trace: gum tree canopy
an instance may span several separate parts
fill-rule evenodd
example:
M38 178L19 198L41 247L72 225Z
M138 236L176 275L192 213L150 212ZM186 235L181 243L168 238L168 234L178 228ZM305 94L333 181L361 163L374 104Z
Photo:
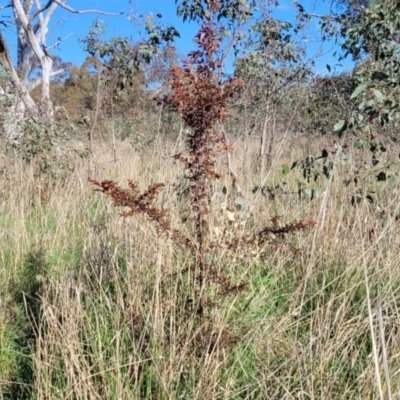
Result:
M19 136L17 125L23 118L27 110L45 123L51 123L53 119L53 109L50 97L50 79L55 76L64 72L62 69L54 70L51 49L60 43L48 43L49 24L58 8L61 8L71 13L80 14L88 13L114 15L121 15L92 9L78 10L71 7L67 4L69 0L11 0L5 5L0 5L0 10L11 11L11 18L0 20L0 64L18 95L12 107L13 120L4 126L6 140L13 142L18 142ZM15 66L11 58L7 41L3 33L5 29L13 28L17 38L17 57ZM28 79L36 60L40 65L40 73L36 80ZM30 92L41 84L41 98L39 103L35 102ZM4 95L4 89L0 89L0 94Z

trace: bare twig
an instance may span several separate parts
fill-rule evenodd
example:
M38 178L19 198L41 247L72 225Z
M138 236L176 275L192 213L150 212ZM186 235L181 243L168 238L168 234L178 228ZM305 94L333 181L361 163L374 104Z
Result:
M62 8L72 13L80 14L93 13L104 15L116 16L121 15L124 13L122 12L116 13L106 12L99 10L95 9L81 10L77 10L69 6L63 2L59 0L49 0L46 4L46 5L36 11L33 16L32 19L36 18L37 16L47 10L52 4L56 4Z

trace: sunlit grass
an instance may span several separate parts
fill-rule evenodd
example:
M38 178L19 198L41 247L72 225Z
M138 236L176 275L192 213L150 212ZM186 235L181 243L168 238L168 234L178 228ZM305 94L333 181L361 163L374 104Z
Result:
M176 143L138 154L121 143L117 146L117 161L113 161L113 150L105 144L98 145L92 160L81 160L63 179L38 183L29 167L16 164L1 176L4 193L0 209L0 399L355 399L378 398L378 382L386 394L385 364L388 368L393 399L399 395L400 348L399 311L400 291L398 204L394 185L378 196L385 199L385 215L366 202L351 206L352 188L343 186L341 176L347 172L341 169L320 197L311 201L297 196L299 171L283 175L281 167L305 155L286 150L276 161L265 182L260 182L259 175L241 151L245 146L237 145L232 159L241 168L239 186L251 209L251 217L243 222L236 212L232 221L220 206L224 199L218 195L212 197L212 235L232 235L239 230L257 230L267 225L273 215L281 215L282 222L313 219L318 223L313 230L296 234L290 243L301 251L298 255L288 246L217 253L213 262L235 282L247 282L246 291L223 297L217 285L209 290L216 304L209 308L207 320L200 322L193 306L187 255L167 240L158 237L153 225L144 219L122 219L115 208L89 185L88 178L115 179L124 186L128 178L136 179L142 189L155 182L167 183L159 203L170 209L172 224L190 235L191 229L187 214L188 206L184 191L177 194L175 189L181 185L182 167L170 157ZM251 191L261 183L273 188L280 185L273 199ZM226 176L214 184L215 194L230 186ZM378 310L382 313L383 333L379 327ZM218 169L226 172L222 160ZM257 150L251 142L248 151Z

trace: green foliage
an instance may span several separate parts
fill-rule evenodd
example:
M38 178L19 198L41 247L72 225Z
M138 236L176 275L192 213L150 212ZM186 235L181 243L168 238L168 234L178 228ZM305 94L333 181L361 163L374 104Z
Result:
M344 53L343 57L350 55L356 60L360 60L364 57L368 57L367 60L361 61L355 69L355 74L358 84L349 99L358 101L357 108L347 120L347 127L357 133L369 128L375 128L375 121L382 127L389 125L397 125L398 121L397 114L399 110L399 103L398 98L399 92L400 58L396 36L400 28L400 7L398 2L392 0L383 2L372 2L361 11L354 13L348 11L338 17L337 21L342 27L341 34L345 39L342 46Z
M334 76L330 76L315 79L314 83L309 94L309 102L307 108L307 113L302 123L306 131L311 132L317 132L323 134L329 134L333 131L341 133L347 128L347 124L353 110L356 110L356 105L353 104L351 100L354 95L357 84L357 80L350 74L341 74ZM343 117L340 121L336 122L338 114Z
M360 9L356 12L351 12L351 7L345 13L338 17L337 21L342 27L341 34L345 39L342 47L344 51L343 57L350 55L359 62L352 73L357 84L353 88L350 98L345 102L350 106L347 112L341 113L342 119L334 125L334 130L341 136L347 131L352 132L357 138L354 142L355 149L364 154L369 151L369 158L363 157L364 163L358 170L360 175L370 175L370 170L375 171L375 178L377 183L387 185L387 176L392 176L389 169L392 162L382 161L382 157L391 143L391 138L396 137L399 125L400 59L397 37L400 26L400 5L397 1L377 2L371 2L365 7ZM378 165L381 170L376 172Z
M251 20L248 32L236 46L237 58L235 62L235 75L245 80L246 84L251 86L257 88L256 93L253 88L253 97L252 101L259 99L263 101L274 95L278 101L280 91L288 86L295 79L298 81L303 81L309 72L304 66L295 66L301 61L303 54L303 50L299 43L296 43L293 38L293 27L291 23L274 19L269 12L263 12L259 17L255 17Z
M312 199L320 197L324 192L328 186L332 177L334 166L332 159L329 155L328 151L324 149L321 156L317 157L309 156L305 159L300 161L295 161L292 165L291 170L296 168L302 170L302 180L298 182L299 189L298 192L300 198L304 196L312 200Z
M246 21L253 16L253 12L256 8L257 4L256 0L229 0L223 2L216 13L216 17L219 22L222 18L226 24L225 28L231 24L240 21ZM183 18L183 21L193 21L200 22L210 15L211 9L211 3L206 0L175 0L175 4L177 5L177 15Z
M15 89L10 83L10 75L8 71L3 67L0 62L0 87L3 89L0 92L0 98L1 110L3 115L0 117L0 121L4 121L4 114L7 114L7 108L11 106L14 102L17 94Z
M354 146L355 162L357 166L354 177L345 184L353 183L355 192L352 197L352 205L358 204L359 198L373 199L371 189L364 190L356 187L361 181L365 186L377 185L384 187L394 182L391 166L397 162L387 156L387 150L397 139L399 123L400 67L400 54L398 50L398 34L400 27L400 5L397 1L377 2L364 2L344 2L344 11L329 15L321 18L321 28L327 37L342 36L342 58L350 56L358 63L351 74L342 75L317 79L308 111L309 116L306 125L323 133L335 132L342 140L343 148L348 145ZM323 168L316 166L314 159L307 168L302 165L305 182L300 182L300 192L312 198L321 193L321 186L317 183ZM300 11L304 18L311 18L302 7ZM354 139L348 133L354 134ZM316 182L310 186L312 180Z
M154 16L151 15L146 18L145 27L146 33L148 36L148 40L147 49L143 45L139 50L139 51L147 63L150 63L154 52L157 52L158 48L164 44L168 44L173 42L176 37L180 37L179 32L175 28L171 26L164 28L158 24L154 22ZM163 17L160 13L156 15L158 19Z
M40 329L41 302L40 297L47 272L48 272L44 251L41 249L36 249L28 253L23 260L22 269L19 274L20 280L15 281L13 289L13 297L9 302L8 306L12 311L17 331L13 332L8 331L8 336L5 342L9 347L11 357L3 361L7 363L10 369L7 374L10 383L5 391L7 400L29 400L34 398L34 388L35 372L32 358L31 357L35 350L35 341ZM0 359L2 358L1 349L0 351Z
M90 54L91 58L94 62L95 71L100 75L103 86L112 86L112 96L118 101L126 102L126 93L135 86L136 89L138 80L142 74L142 68L145 63L149 63L154 56L158 51L158 46L154 43L142 43L132 44L131 38L119 37L113 37L108 40L101 39L106 29L103 21L96 20L93 25L88 34L82 41L84 45L84 49Z
M82 41L84 48L92 57L97 56L103 61L107 63L107 68L118 70L123 79L127 80L143 67L144 64L149 64L159 52L161 47L174 41L179 34L174 27L170 27L164 28L154 22L154 16L149 16L146 20L145 25L146 41L144 38L132 47L132 39L120 37L114 37L107 41L101 39L106 30L105 22L96 19L87 35ZM161 19L161 14L156 16Z
M21 129L23 133L17 147L9 146L9 151L13 153L16 152L21 159L25 162L35 164L37 177L43 174L48 174L54 176L60 176L62 173L71 168L70 151L68 143L72 130L72 126L68 124L68 120L65 116L63 110L56 109L58 118L53 126L45 125L36 118L32 116L24 118L22 122Z

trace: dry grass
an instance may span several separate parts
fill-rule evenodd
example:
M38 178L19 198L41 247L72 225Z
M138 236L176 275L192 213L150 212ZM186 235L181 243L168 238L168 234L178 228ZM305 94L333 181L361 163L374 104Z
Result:
M260 183L253 162L257 144L237 144L233 159L241 175L240 188L251 205L252 214L245 227L253 230L267 225L273 215L281 215L284 222L301 219L317 220L316 229L293 237L293 243L303 251L297 257L288 247L257 249L246 255L241 252L215 254L214 264L227 272L233 281L248 281L248 289L240 294L218 298L217 306L210 308L207 321L200 324L191 304L190 274L184 273L187 257L166 240L158 239L153 226L141 219L121 219L114 208L88 184L88 177L114 179L123 184L129 178L137 179L142 189L155 182L167 183L160 202L171 211L172 224L190 233L191 229L185 221L187 202L181 178L182 168L171 159L175 144L160 143L160 147L137 155L121 143L117 145L115 162L112 146L98 144L92 161L77 161L74 171L59 180L48 178L34 179L33 169L16 163L5 167L0 178L0 306L0 399L342 399L400 399L400 261L399 256L400 234L397 220L400 204L393 186L381 195L384 216L367 202L351 206L351 188L342 186L340 168L321 197L312 201L298 198L296 171L283 177L279 166L305 156L301 147L279 145L264 183L272 187L285 180L284 192L277 191L274 201L250 191ZM222 233L234 235L243 228L241 221L230 221L220 205L225 199L220 193L224 185L229 187L229 178L223 179L214 187L212 227L215 238Z

